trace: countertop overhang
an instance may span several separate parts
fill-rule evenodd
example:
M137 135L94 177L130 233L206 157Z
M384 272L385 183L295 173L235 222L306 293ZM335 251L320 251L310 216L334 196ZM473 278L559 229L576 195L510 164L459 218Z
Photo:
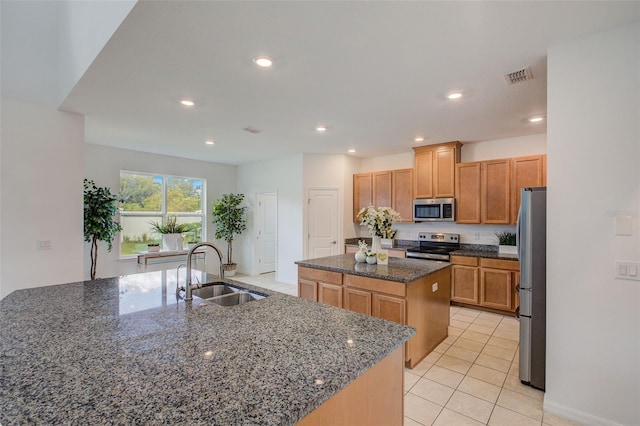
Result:
M450 266L449 262L426 260L422 259L400 258L388 257L388 265L383 265L360 263L355 262L354 253L345 254L313 259L303 260L294 262L300 266L373 278L405 283L411 282Z
M285 425L297 422L409 339L415 332L413 328L229 280L224 281L269 294L268 298L232 307L187 303L175 299L175 270L20 290L0 300L0 347L1 351L0 422L5 425L31 423L60 424L202 424ZM139 300L145 301L145 291L157 300L147 309L132 312L124 281L138 283Z

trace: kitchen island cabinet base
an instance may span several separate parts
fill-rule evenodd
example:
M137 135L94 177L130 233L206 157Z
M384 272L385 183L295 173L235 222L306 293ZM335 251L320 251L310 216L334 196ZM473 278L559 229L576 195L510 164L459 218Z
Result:
M395 350L340 391L297 423L298 426L343 425L373 425L377 424L390 426L403 424L403 382L404 378L403 365L403 345Z

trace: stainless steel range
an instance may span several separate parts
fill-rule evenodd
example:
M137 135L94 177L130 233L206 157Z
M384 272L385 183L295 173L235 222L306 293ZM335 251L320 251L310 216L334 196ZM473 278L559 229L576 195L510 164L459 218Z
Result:
M460 249L460 238L459 234L442 233L424 232L420 232L418 236L420 245L412 248L408 248L406 254L407 258L415 258L432 260L449 261L450 259L450 252Z

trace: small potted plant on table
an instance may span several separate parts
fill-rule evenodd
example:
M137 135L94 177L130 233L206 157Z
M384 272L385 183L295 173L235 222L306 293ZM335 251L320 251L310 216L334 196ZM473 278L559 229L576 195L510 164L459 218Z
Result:
M177 216L169 216L166 223L161 224L157 222L150 222L152 230L162 235L162 245L165 250L183 250L183 238L182 234L188 230L188 224L177 224Z

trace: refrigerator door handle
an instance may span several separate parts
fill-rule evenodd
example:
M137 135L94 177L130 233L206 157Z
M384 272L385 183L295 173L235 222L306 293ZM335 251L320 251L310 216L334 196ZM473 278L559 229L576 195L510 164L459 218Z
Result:
M518 318L519 320L520 316L520 306L518 306L515 311L515 315L517 319Z
M520 260L522 259L520 241L520 237L521 229L520 225L521 219L522 208L520 205L518 212L517 220L516 225L516 250L518 259Z

